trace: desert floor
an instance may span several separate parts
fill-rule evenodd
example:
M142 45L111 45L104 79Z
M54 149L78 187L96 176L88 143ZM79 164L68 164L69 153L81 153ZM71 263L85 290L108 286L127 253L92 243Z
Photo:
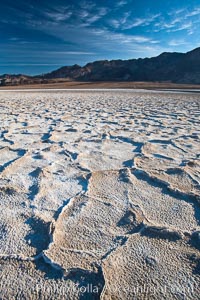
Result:
M48 81L48 83L38 84L39 83L32 84L9 86L10 85L4 86L0 86L0 90L17 90L40 89L54 89L52 90L59 89L100 89L148 89L153 90L157 89L158 90L173 89L184 90L188 91L189 90L193 90L200 93L200 85L194 84L181 84L166 82L128 82L122 81L124 82L111 82L113 81L107 82L104 81L92 82L70 81L66 79L62 78L54 79Z
M0 227L0 299L153 299L199 299L200 289L200 94L190 93L158 92L138 90L94 91L37 91L33 92L19 91L0 92L0 206L1 210Z

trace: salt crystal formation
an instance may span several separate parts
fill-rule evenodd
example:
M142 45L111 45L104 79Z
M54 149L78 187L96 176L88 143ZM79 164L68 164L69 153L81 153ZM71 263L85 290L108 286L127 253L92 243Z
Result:
M200 291L200 100L200 94L139 91L111 91L92 91L0 92L0 205L1 209L0 230L0 299L181 299L199 299Z

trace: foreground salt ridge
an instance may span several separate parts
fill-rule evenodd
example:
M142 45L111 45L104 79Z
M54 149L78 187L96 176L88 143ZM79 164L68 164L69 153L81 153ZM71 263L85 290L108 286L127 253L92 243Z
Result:
M199 231L200 212L199 208L200 190L199 146L200 100L198 95L135 93L127 92L71 93L6 93L0 95L1 115L0 165L1 177L0 183L2 216L0 227L1 242L0 247L2 292L11 299L18 294L27 298L37 281L41 285L32 298L40 300L40 292L45 300L49 297L62 299L61 291L67 292L69 299L83 298L122 299L149 297L162 300L165 285L168 300L185 294L190 299L198 299L199 291L199 250L200 246ZM88 282L98 287L98 294L84 294L75 285L86 286ZM145 286L154 287L154 294L137 292L134 287Z

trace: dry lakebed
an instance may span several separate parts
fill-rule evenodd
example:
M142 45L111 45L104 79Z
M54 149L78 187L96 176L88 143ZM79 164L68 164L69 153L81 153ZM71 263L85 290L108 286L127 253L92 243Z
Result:
M200 299L200 94L179 92L136 90L126 90L0 91L0 206L1 210L0 227L0 299L101 299L105 300L140 299Z

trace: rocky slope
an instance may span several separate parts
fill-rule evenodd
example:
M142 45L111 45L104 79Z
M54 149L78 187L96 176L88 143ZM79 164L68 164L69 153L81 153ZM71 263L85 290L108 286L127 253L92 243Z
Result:
M75 65L71 67L63 67L44 76L46 78L68 78L73 80L94 81L167 81L179 83L200 83L200 48L198 48L185 54L181 53L169 53L165 52L156 57L151 58L124 60L114 60L110 61L106 60L89 63L82 67Z
M0 85L15 85L39 83L48 83L56 79L63 78L74 81L132 81L161 82L186 83L187 84L200 84L200 48L198 48L186 53L169 53L165 52L156 57L140 59L118 60L114 60L110 61L106 60L89 63L82 67L76 64L72 66L65 66L49 73L32 77L23 75L6 75L0 76Z

